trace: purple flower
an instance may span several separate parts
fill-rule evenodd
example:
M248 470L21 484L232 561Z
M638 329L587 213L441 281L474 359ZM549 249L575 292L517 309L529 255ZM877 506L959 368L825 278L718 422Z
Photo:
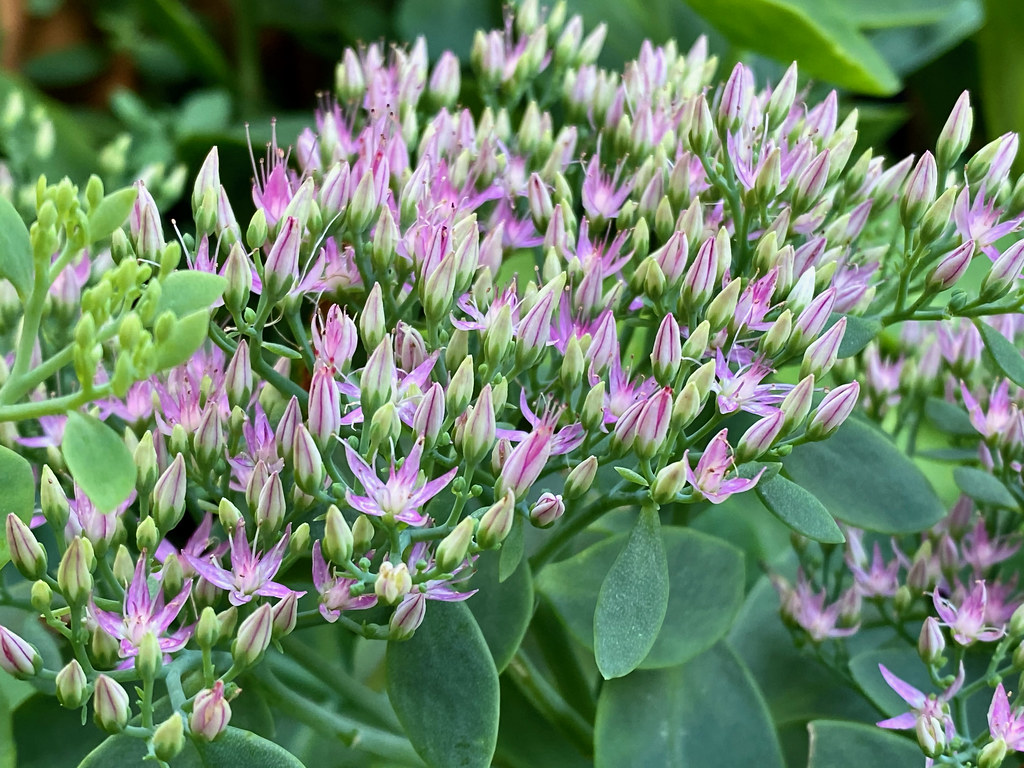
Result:
M1021 546L1021 542L1017 539L1012 539L1008 537L990 537L987 530L984 519L979 519L973 530L967 533L963 538L961 546L963 560L972 566L976 574L981 574L997 564L1011 557Z
M377 601L377 595L372 591L355 597L352 593L352 587L360 583L359 579L339 576L328 564L322 554L320 540L313 543L312 558L313 562L312 571L314 585L319 595L319 611L327 621L333 623L338 619L342 610L357 610L373 607Z
M714 504L719 504L734 494L744 492L754 487L765 470L758 471L756 476L748 479L737 477L727 480L723 479L733 465L727 438L727 429L723 429L710 441L697 463L695 472L689 465L688 456L689 451L684 452L684 458L687 480L698 495Z
M847 564L858 590L863 597L893 597L899 586L900 561L895 558L887 564L882 557L880 544L876 541L873 546L872 557L870 567L864 568L867 564L866 556L858 557L853 554L854 548L850 547L846 557ZM847 529L848 542L852 542L853 538L857 536L859 549L859 537L863 534L859 531L855 534ZM863 555L862 548L859 553Z
M187 580L178 595L165 605L162 589L156 587L155 596L151 597L145 553L138 558L132 581L125 594L122 615L97 608L91 601L89 607L90 613L100 627L108 634L120 641L120 656L128 661L120 663L119 668L131 667L131 658L138 654L140 644L145 635L151 632L157 637L160 648L167 655L183 648L191 634L192 626L182 627L172 634L164 636L190 596L193 580Z
M716 353L716 380L711 386L712 390L718 393L717 401L720 412L726 414L741 410L761 416L768 416L785 397L779 391L785 385L760 383L774 370L763 361L758 359L734 373L720 348Z
M802 571L799 571L795 589L780 575L772 575L771 582L780 598L782 616L802 628L816 644L830 638L846 637L857 633L860 624L843 628L837 626L844 613L850 599L846 596L826 607L827 592L824 588L816 593ZM853 591L848 591L846 595L854 595Z
M420 439L415 444L397 472L392 462L387 483L379 479L375 470L345 442L345 448L349 467L362 486L366 496L355 495L350 489L346 493L347 502L357 510L365 514L381 517L388 517L417 527L424 524L430 519L419 510L427 502L448 485L458 471L457 466L440 477L420 485L418 478L424 440Z
M999 221L1005 211L996 206L995 198L985 201L986 188L983 183L972 204L970 197L970 189L966 185L957 198L953 213L957 231L964 240L974 240L979 250L984 251L993 261L999 257L999 252L994 243L1006 235L1018 229L1024 215L1003 222Z
M621 162L610 178L601 172L599 152L593 155L587 167L581 193L583 207L589 217L609 219L615 218L634 186L634 179L627 180L622 186L618 186L622 167Z
M229 600L232 605L239 606L251 601L253 595L282 598L288 596L293 590L272 580L280 568L290 535L290 523L286 529L284 535L271 550L257 554L253 551L246 536L244 524L240 520L231 539L231 571L224 569L216 555L198 557L189 553L183 553L185 558L198 574L214 585L229 592Z
M988 642L1000 639L1005 633L1005 627L984 626L988 598L984 580L978 580L970 593L963 598L959 606L955 605L951 600L941 597L937 589L933 594L933 602L935 609L943 624L951 629L954 640L961 645L967 646L977 641Z
M948 742L955 734L954 725L949 713L948 703L962 687L964 680L964 668L961 662L957 676L949 687L938 695L926 695L916 688L892 674L884 665L879 664L880 672L890 687L911 707L910 711L876 723L878 727L896 730L907 730L915 728L918 720L922 718L933 718L943 726Z
M992 739L1003 739L1009 749L1016 751L1024 750L1024 713L1018 707L1011 711L1007 694L1001 682L994 692L988 713L989 731Z

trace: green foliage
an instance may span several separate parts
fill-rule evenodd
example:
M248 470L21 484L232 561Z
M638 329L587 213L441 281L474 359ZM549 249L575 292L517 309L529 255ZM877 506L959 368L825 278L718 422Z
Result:
M76 482L98 509L104 512L110 512L127 499L135 486L137 470L132 455L118 434L109 426L92 416L76 412L69 412L61 449L69 470Z
M824 505L811 493L802 487L780 475L776 475L766 480L761 480L755 488L758 497L769 511L798 533L813 540L825 543L841 543L845 541L845 537Z
M26 523L31 518L35 499L35 482L31 466L25 458L4 446L0 446L0 484L4 489L4 493L0 495L0 521L6 521L8 514L14 513ZM4 530L0 529L0 571L9 560L9 551Z
M197 741L186 744L182 752L168 764L172 768L303 768L303 764L286 750L274 743L254 733L229 726L225 732L213 742ZM79 763L79 768L104 768L115 765L121 768L148 768L153 762L146 759L148 752L146 744L140 740L123 734L108 737Z
M227 280L219 275L195 270L171 272L161 283L161 296L155 313L157 317L165 311L171 311L181 319L193 313L207 308L221 297L227 286Z
M996 366L1006 377L1019 386L1024 386L1024 357L1014 344L996 329L989 325L979 321L975 323L980 333L986 349L994 361Z
M503 671L519 648L531 620L534 606L534 592L532 576L528 562L523 559L509 577L503 581L499 580L499 556L485 551L476 562L476 572L473 578L473 586L479 590L467 602L490 650L496 667L499 673Z
M106 195L94 209L90 211L88 220L91 239L95 242L103 241L108 237L125 222L129 215L138 193L136 187L126 187Z
M888 768L915 768L921 764L922 757L919 747L910 740L874 727L855 723L818 720L809 724L810 738L810 754L808 768L858 768L864 765L884 765Z
M957 466L953 473L956 484L963 492L980 504L987 504L1013 510L1017 509L1019 505L1005 485L990 473L974 467Z
M34 267L32 249L28 231L21 217L9 200L0 196L0 277L9 280L14 286L21 300L26 302L33 287Z
M186 362L199 348L207 337L210 315L209 310L203 309L176 320L168 337L156 343L156 370L163 370Z

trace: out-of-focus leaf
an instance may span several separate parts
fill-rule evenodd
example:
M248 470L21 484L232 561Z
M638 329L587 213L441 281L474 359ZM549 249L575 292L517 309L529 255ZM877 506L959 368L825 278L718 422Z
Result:
M4 446L0 446L0 486L4 487L4 492L0 497L0 524L4 524L9 513L14 513L27 524L32 515L35 498L35 482L31 466L25 458ZM0 528L0 571L10 559L10 555L4 528Z
M494 659L498 673L502 672L517 651L529 625L534 606L534 596L533 581L528 562L522 558L512 574L503 581L499 580L499 557L492 552L484 552L476 562L476 572L472 583L479 591L466 601L474 616Z
M419 0L401 0L396 15L396 23L399 33L405 40L410 41L423 34L428 42L428 50L434 58L445 49L450 50L464 60L468 59L475 30L480 29L491 29L495 23L490 4L476 0L445 0L441 2L423 2Z
M174 126L179 139L197 135L208 135L220 133L228 128L231 115L231 96L224 90L210 90L192 93L182 104Z
M100 75L106 64L104 53L97 46L87 43L79 43L50 51L32 58L22 65L21 70L24 75L43 88L76 86L86 83Z
M94 243L103 240L123 224L127 219L137 196L137 191L135 187L125 187L106 195L90 213L88 218L90 235Z
M903 76L920 68L949 50L981 28L985 20L980 0L947 0L936 4L942 15L932 21L917 24L895 25L887 24L885 28L872 32L868 37L897 74ZM850 7L857 7L861 3L851 3Z
M156 345L156 364L157 370L162 370L179 365L189 359L207 337L210 316L208 310L201 310L186 316L175 323L169 337Z
M1008 131L1021 132L1024 128L1024 100L1018 97L1024 90L1024 5L1016 0L984 0L986 23L978 32L976 39L981 86L980 102L986 127L990 138ZM1019 152L1015 167L1020 170L1022 159Z
M1008 377L1011 381L1019 386L1024 386L1024 357L1019 349L998 330L987 324L979 321L976 325L980 333L986 349L992 357L1000 371Z
M1001 507L1012 510L1018 509L1019 505L1011 493L1001 481L990 473L978 468L965 466L959 466L954 469L954 479L959 489L968 496L980 503Z
M929 397L925 404L925 414L930 422L947 434L962 436L978 436L978 432L971 422L970 417L963 407L938 397Z
M861 317L854 315L845 315L847 319L847 325L838 352L838 358L846 358L854 355L859 352L878 336L882 329L881 323L874 319ZM827 323L827 329L835 324L843 315L839 313L833 313Z
M175 48L185 60L192 63L194 71L216 82L230 86L233 82L236 73L225 57L216 41L204 28L184 3L173 0L153 0L145 6L155 21L164 32L164 36Z
M104 734L90 723L82 725L80 712L61 708L52 695L38 694L22 703L14 713L13 724L18 768L53 768L57 766L75 766L92 749L103 740Z
M162 289L155 316L159 317L162 313L169 310L182 319L196 311L207 309L221 297L227 286L227 280L222 276L197 270L181 270L170 273L161 283Z
M14 287L22 301L26 301L33 287L34 271L32 249L27 228L20 215L8 199L0 197L0 277L8 280Z
M923 763L919 747L911 740L873 726L847 722L817 720L809 724L810 738L810 752L808 768L858 768L864 765L886 766L886 768L917 768Z
M861 29L881 29L895 27L907 27L936 24L963 4L961 0L857 0L857 2L844 4L844 13L854 25Z
M890 95L901 87L897 75L844 11L844 6L830 0L688 0L689 4L722 32L735 44L784 61L797 59L804 74L825 79L843 87L874 95Z

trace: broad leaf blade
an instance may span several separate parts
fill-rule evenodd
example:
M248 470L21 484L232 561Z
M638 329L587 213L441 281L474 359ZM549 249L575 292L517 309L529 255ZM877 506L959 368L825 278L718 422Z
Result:
M156 317L168 310L173 311L180 319L198 311L207 309L222 297L228 281L222 276L197 270L182 270L173 272L164 279L161 284L162 291L155 315Z
M4 446L0 446L0 486L5 490L0 496L0 523L5 523L8 514L14 513L26 523L30 520L34 508L35 494L35 482L31 466L25 458ZM6 540L5 527L0 529L0 570L9 560L9 550Z
M795 531L806 537L819 542L836 544L845 542L845 537L837 524L823 504L812 494L799 485L778 474L765 481L760 481L755 489L758 497L767 509L780 520Z
M26 301L33 288L34 270L32 249L27 228L20 215L9 200L5 197L0 197L0 278L5 278L11 282L22 301Z
M411 639L401 642L389 642L386 663L388 695L410 742L430 768L489 768L495 748L499 715L499 696L498 675L487 644L468 607L462 603L430 602L424 621Z
M210 316L209 311L204 309L188 315L175 323L168 337L156 345L156 364L157 370L164 370L181 364L189 360L193 354L197 351L207 337L209 326Z
M986 348L991 355L996 365L1011 381L1019 386L1024 386L1024 357L1014 344L993 327L980 321L976 324Z
M94 417L77 412L69 412L61 449L66 463L75 481L99 510L106 512L112 511L128 498L135 486L136 478L136 468L132 455L119 435L110 427Z
M615 560L601 586L594 615L595 656L599 670L605 679L621 677L636 669L649 653L659 634L667 611L669 596L669 578L666 553L660 532L660 521L657 506L644 506L623 550Z
M956 484L965 494L980 503L987 504L1013 510L1020 506L1004 484L990 473L974 467L960 466L955 468L953 473Z
M855 315L845 315L838 313L833 313L828 320L827 328L829 328L842 317L846 317L847 325L837 354L840 359L853 356L861 351L872 341L876 338L883 328L882 324L878 320L871 318L866 318Z
M502 672L516 653L530 623L534 606L534 594L533 581L528 562L524 558L509 577L502 582L499 578L499 556L485 552L478 559L472 585L480 590L466 601L490 649L498 673Z
M857 723L821 720L815 720L808 725L810 736L810 750L808 768L859 768L866 765L881 766L888 768L918 768L923 763L920 748L912 741L876 727Z
M692 768L707 766L718 768L783 768L782 755L770 716L762 696L749 672L726 644L720 643L684 665L655 671L638 671L624 678L608 681L602 688L595 723L595 768Z
M127 219L137 196L137 189L133 187L126 187L106 195L88 216L90 237L93 242L104 240L123 224Z
M172 768L304 768L303 763L282 747L252 732L229 726L225 733L212 742L198 740L186 744L182 752L168 764ZM108 768L113 765L122 768L148 768L153 764L151 759L146 759L148 748L142 740L122 734L109 737L85 757L78 768Z

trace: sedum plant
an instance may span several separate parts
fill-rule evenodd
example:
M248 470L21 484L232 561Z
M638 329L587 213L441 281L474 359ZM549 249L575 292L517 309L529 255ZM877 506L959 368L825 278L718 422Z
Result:
M3 357L0 396L3 538L0 667L25 683L0 689L16 713L38 691L110 734L73 754L80 765L407 765L450 766L853 765L850 755L888 755L886 765L995 765L1023 745L1013 691L1024 627L1013 571L1021 506L1020 321L1024 188L1011 174L1018 138L1004 135L963 162L973 116L965 93L932 150L894 162L857 148L856 110L841 118L835 94L809 105L792 66L778 83L759 90L741 63L719 84L702 40L686 52L647 44L621 74L595 65L606 31L527 2L502 30L477 33L468 72L446 51L429 67L426 47L345 50L334 93L291 149L272 143L254 170L252 217L220 185L218 149L209 152L192 189L193 220L172 237L144 184L107 194L100 182L37 184L33 224L0 201ZM793 685L822 691L821 702L793 707Z

